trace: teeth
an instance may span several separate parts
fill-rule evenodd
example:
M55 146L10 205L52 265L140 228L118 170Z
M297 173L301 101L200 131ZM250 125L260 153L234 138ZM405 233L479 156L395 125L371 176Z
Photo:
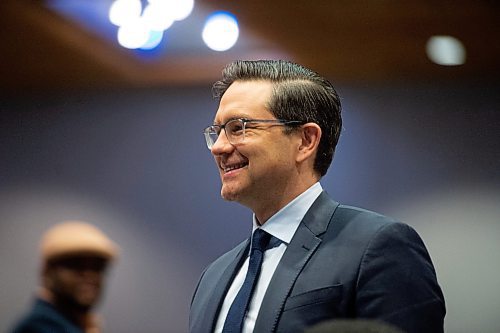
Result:
M227 166L223 168L224 172L228 172L232 170L244 167L246 165L243 163L239 163L241 164L230 165L232 166Z

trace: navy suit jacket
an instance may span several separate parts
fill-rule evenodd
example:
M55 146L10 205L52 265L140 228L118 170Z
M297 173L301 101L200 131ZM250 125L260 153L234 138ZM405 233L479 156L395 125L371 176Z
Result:
M277 267L263 300L255 325L254 333L275 332L300 332L317 323L334 318L359 318L378 319L394 325L410 333L427 333L442 332L445 313L444 297L436 279L436 274L430 257L420 237L411 227L370 211L352 207L340 205L323 192L305 215ZM194 294L191 305L189 329L191 333L213 332L226 292L248 253L249 238L210 264L203 273Z

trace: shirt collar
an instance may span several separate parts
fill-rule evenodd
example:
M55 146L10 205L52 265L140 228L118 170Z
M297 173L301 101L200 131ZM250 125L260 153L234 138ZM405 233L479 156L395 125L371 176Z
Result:
M303 218L314 202L323 191L321 184L317 182L289 203L269 219L261 228L273 236L279 239L283 242L288 245ZM252 234L259 226L255 214L253 216L253 225Z

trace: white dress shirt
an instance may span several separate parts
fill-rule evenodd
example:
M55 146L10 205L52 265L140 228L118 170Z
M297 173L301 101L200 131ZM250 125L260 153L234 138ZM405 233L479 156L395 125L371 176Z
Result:
M242 333L249 333L253 332L256 320L266 291L277 266L300 223L306 213L323 190L319 182L317 182L307 190L293 200L269 219L261 228L273 236L281 240L281 244L277 247L267 250L264 254L263 260L259 277L255 287L243 325ZM249 253L246 259L233 281L223 302L214 331L216 333L221 333L230 307L233 302L245 279L247 273L249 261ZM253 227L252 234L259 227L254 213L253 220Z

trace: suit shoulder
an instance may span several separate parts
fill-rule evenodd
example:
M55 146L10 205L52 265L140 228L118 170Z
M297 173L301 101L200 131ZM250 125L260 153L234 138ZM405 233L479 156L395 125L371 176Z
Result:
M73 333L80 332L79 330L70 330L68 331L64 324L56 318L39 313L35 313L25 317L12 329L12 333L42 333L73 332Z
M12 333L82 333L83 331L72 323L59 312L45 301L36 300L33 305L32 309L19 320L12 330Z
M389 217L373 211L358 207L340 204L336 210L335 215L337 218L355 222L355 223L368 224L379 226L394 223L401 223L401 222L391 217Z
M337 208L333 217L333 225L335 225L337 230L346 228L359 234L367 233L373 235L381 233L383 234L388 233L404 233L415 234L416 232L411 226L398 220L367 209L341 204Z

